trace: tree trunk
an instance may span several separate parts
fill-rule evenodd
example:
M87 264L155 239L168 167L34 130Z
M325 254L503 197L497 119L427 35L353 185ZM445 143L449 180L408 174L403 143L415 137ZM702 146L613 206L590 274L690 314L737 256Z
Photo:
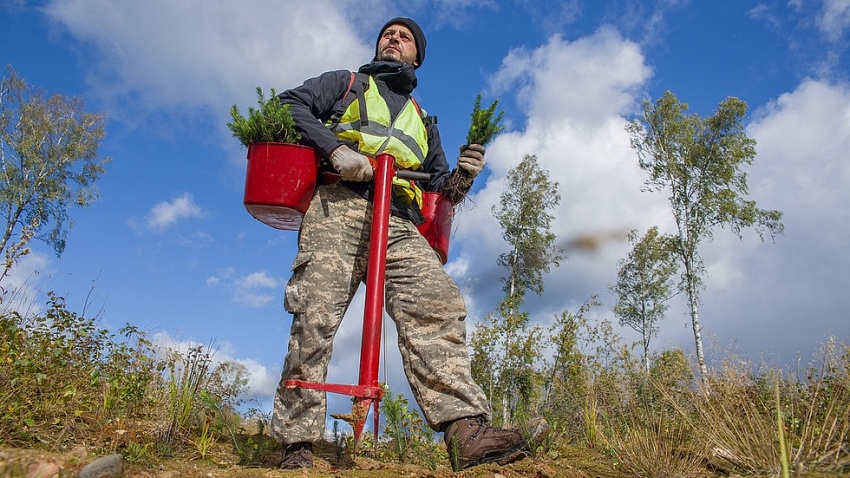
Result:
M708 374L701 336L701 329L698 311L698 302L695 278L690 272L686 272L686 276L688 296L688 300L695 342L695 347L700 374L703 385L707 385Z
M513 364L510 364L512 340L513 342L511 319L514 312L513 307L507 310L507 314L505 318L506 324L505 352L502 366L506 369ZM506 427L510 426L510 420L509 399L512 398L514 391L511 383L506 383L507 388L502 391L502 425ZM516 289L516 271L518 259L518 249L514 248L512 256L512 265L510 273L510 285L508 298L512 300Z

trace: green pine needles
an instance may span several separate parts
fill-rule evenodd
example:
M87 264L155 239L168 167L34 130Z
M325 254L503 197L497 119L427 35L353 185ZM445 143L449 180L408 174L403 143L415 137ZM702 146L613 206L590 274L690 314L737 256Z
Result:
M275 89L270 90L271 96L267 101L261 88L257 87L259 109L249 107L247 119L239 112L236 105L231 106L230 112L232 119L227 125L237 139L246 147L251 143L266 142L297 143L300 139L300 135L296 132L289 105L282 104L277 97Z
M494 118L494 114L498 104L498 98L486 109L481 109L481 103L482 95L478 94L476 98L473 111L471 117L471 122L467 138L466 145L475 144L486 145L500 133L505 129L501 122L504 116L504 111L500 111Z

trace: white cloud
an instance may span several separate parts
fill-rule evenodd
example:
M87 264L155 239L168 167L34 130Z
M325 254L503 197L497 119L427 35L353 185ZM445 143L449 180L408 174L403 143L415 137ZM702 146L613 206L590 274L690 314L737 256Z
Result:
M206 281L206 285L211 287L216 286L222 284L235 274L235 269L231 267L228 267L217 275L208 277Z
M222 287L231 291L233 302L251 308L262 308L279 299L280 290L280 280L271 276L265 271L259 271L236 277L236 271L232 268L227 268L216 275L206 278L207 287Z
M850 221L841 221L848 216L846 205L850 195L846 186L850 181L850 164L846 159L846 153L850 148L850 86L806 79L795 91L784 94L763 108L750 128L753 136L758 142L759 157L757 167L762 179L756 184L771 201L776 203L791 221L801 221L799 226L818 242L829 240L832 247L838 247L845 238L844 228ZM788 232L794 234L793 223Z
M74 37L87 43L91 57L96 63L88 78L94 93L113 103L115 113L121 98L134 97L142 113L159 109L215 108L221 120L233 103L254 105L256 87L285 89L329 69L354 68L371 59L372 38L361 39L353 20L342 2L319 1L282 3L270 0L239 2L227 0L189 0L178 2L155 0L142 3L101 0L54 0L45 9L50 17L64 26ZM128 121L140 111L125 112L121 119Z
M236 281L236 286L247 288L276 288L278 284L276 280L268 276L268 274L264 271L258 271L260 272L255 272L241 278Z
M151 209L145 219L145 224L151 229L158 231L164 231L180 220L184 219L202 217L203 211L194 201L192 194L185 193L171 201L164 201L157 204Z
M624 115L637 109L639 91L650 75L639 46L620 37L615 31L605 28L591 36L568 42L556 36L538 48L513 50L492 79L496 91L517 91L528 114L527 128L498 137L487 150L489 175L486 185L471 198L475 208L462 209L457 216L455 242L470 263L468 269L476 272L458 280L465 292L469 287L478 301L475 318L494 308L500 290L492 280L505 273L494 262L508 247L501 238L501 229L491 213L491 207L499 203L505 176L527 154L537 155L540 166L549 172L550 179L559 183L561 204L554 212L553 230L562 245L582 244L592 237L598 249L568 249L568 260L558 269L552 269L544 298L527 297L529 307L538 309L538 316L545 320L570 305L581 304L593 294L604 293L615 272L615 263L625 252L624 234L633 228L645 229L665 216L663 198L641 193L643 177L626 133ZM465 244L475 244L474 249L465 248Z
M838 41L842 39L846 30L850 27L850 0L824 0L823 10L817 20L818 26L825 36L832 41Z
M496 92L518 88L518 95L528 114L529 128L542 127L553 120L564 120L588 126L595 126L632 109L637 89L650 77L650 69L646 66L639 45L625 40L613 28L602 28L593 35L581 38L573 42L567 42L559 36L552 36L548 43L533 50L522 48L511 51L505 58L500 69L491 81Z

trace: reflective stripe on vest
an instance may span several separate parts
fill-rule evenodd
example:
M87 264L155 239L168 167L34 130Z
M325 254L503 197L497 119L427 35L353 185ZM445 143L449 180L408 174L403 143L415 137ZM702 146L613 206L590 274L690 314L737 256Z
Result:
M336 125L330 125L334 134L342 140L356 141L362 154L375 157L381 154L391 154L395 159L396 168L410 170L419 170L428 152L427 133L420 111L414 101L408 99L393 122L387 104L380 94L374 79L369 76L369 87L362 96L358 95L347 108ZM407 196L422 206L422 192L415 182L393 178L393 184L403 188ZM361 99L365 100L365 105L360 104ZM363 112L368 117L362 118Z

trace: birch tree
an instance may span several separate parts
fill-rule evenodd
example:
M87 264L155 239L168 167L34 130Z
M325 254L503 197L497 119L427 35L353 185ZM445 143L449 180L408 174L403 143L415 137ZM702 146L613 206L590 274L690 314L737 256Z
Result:
M501 254L497 263L508 271L501 279L504 285L505 298L514 299L517 306L522 303L526 291L530 290L539 295L544 291L543 274L549 271L552 265L557 266L562 257L559 251L554 248L555 236L551 231L551 225L554 217L548 212L560 203L559 185L557 181L550 181L547 171L541 169L536 156L527 154L517 167L508 173L506 190L502 193L499 207L494 206L491 211L498 220L503 232L502 236L511 247L510 251Z
M506 177L506 187L499 204L491 209L502 228L504 240L510 245L510 250L498 256L498 264L506 269L506 273L501 279L505 296L500 302L498 313L489 315L476 329L471 338L474 378L490 395L491 404L501 408L503 424L509 424L520 402L529 403L538 378L533 366L541 359L539 343L543 333L540 328L529 324L528 314L520 311L527 289L541 295L544 289L543 274L549 271L552 265L558 265L561 255L554 245L556 236L551 231L552 215L549 211L560 203L558 183L549 179L548 172L540 168L536 156L526 155L517 167L511 170Z
M18 259L29 252L28 244L34 239L45 241L59 257L65 248L67 233L73 224L68 209L73 206L86 207L99 197L95 184L104 171L104 166L110 159L98 159L98 150L105 133L105 115L85 112L82 100L58 94L48 96L40 89L32 87L9 66L0 82L0 219L4 220L0 244L5 261L0 281Z
M674 294L675 285L671 280L677 269L676 257L673 255L668 236L659 235L657 226L649 229L642 237L638 238L637 231L632 231L627 238L633 247L627 258L620 261L618 265L617 283L610 288L619 298L613 310L621 325L627 326L641 334L641 344L643 352L644 368L648 372L650 368L649 348L652 337L657 334L658 324L668 307L666 303Z
M734 96L721 101L715 113L705 118L688 113L688 105L679 101L672 92L667 91L655 102L644 101L642 115L627 126L632 148L637 152L640 167L650 175L644 184L647 191L667 193L676 228L672 249L682 265L682 288L686 294L694 337L698 364L703 382L707 380L707 366L702 342L699 306L705 268L698 248L704 241L711 241L717 227L728 228L740 237L743 228L754 228L762 239L768 233L772 238L783 232L782 212L757 208L756 201L747 198L748 190L746 168L752 164L756 155L756 142L747 136L744 123L747 104Z

